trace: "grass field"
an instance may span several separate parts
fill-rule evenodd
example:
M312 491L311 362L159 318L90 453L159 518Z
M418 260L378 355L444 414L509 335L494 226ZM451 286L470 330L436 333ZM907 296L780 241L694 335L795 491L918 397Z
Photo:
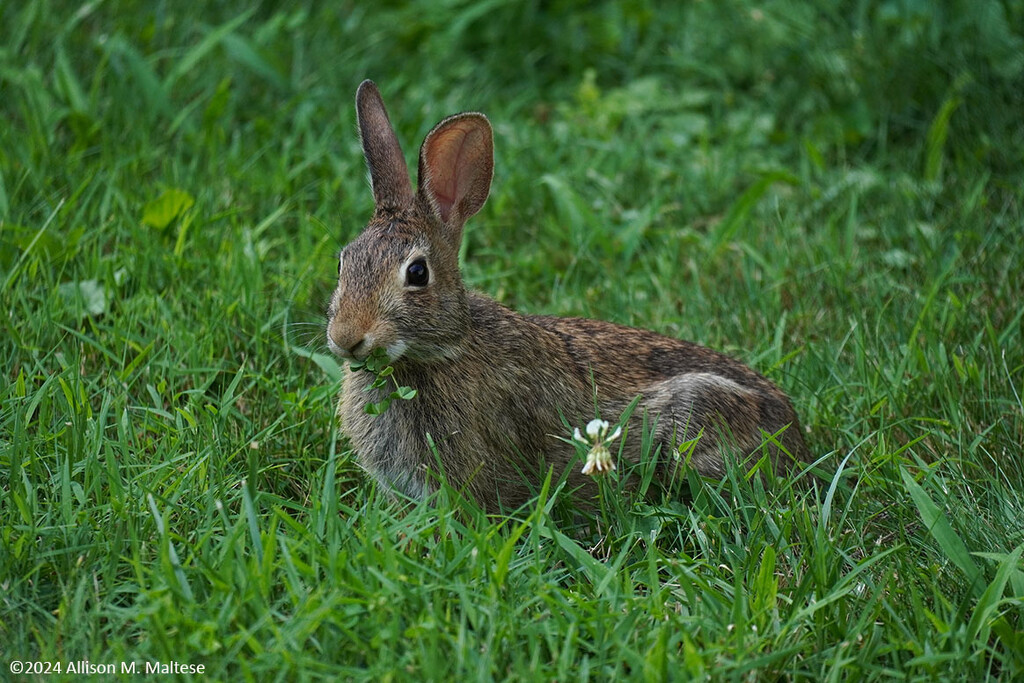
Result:
M1020 680L1024 675L1024 1L623 2L445 2L233 3L63 2L0 2L0 646L0 679L81 680L67 663L117 667L172 662L206 668L195 680L604 680L611 678L745 680ZM526 508L490 518L446 491L427 504L397 503L363 477L336 428L333 406L343 368L325 353L323 313L341 246L361 229L373 207L354 124L354 89L367 76L378 81L409 159L433 123L456 110L484 110L495 126L496 174L490 201L466 229L464 273L470 285L523 312L590 316L648 328L731 352L772 378L792 396L825 475L811 490L731 475L723 482L684 479L682 497L642 501L605 480L600 511L573 515L553 483ZM60 675L16 674L15 661L61 663Z

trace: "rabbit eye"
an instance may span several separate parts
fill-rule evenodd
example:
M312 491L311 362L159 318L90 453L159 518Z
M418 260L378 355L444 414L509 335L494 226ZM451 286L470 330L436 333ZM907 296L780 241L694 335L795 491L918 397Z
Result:
M407 286L423 287L427 285L429 281L429 273L425 259L417 259L409 264L406 270L406 282Z

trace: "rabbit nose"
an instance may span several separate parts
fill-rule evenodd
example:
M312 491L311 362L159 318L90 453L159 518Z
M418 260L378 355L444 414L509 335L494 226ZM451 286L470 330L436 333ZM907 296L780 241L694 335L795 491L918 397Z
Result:
M329 330L327 337L328 345L329 349L334 353L342 357L352 359L367 355L369 345L365 334L359 337L338 335L334 330Z
M372 349L375 336L366 326L360 325L336 315L329 322L327 328L328 345L332 352L343 357L353 359L361 359L366 357Z

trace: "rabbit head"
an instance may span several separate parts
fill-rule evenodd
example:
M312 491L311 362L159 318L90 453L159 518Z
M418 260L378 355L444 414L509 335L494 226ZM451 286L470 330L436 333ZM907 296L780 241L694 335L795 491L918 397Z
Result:
M464 113L446 118L429 132L419 152L419 191L413 192L402 151L375 83L367 80L360 85L356 96L358 127L376 204L372 218L359 236L344 248L340 256L338 284L329 304L327 334L329 350L346 359L363 359L376 349L383 349L392 361L405 357L426 361L456 353L470 326L467 296L458 267L458 255L464 222L481 208L488 195L493 169L493 148L490 122L480 113Z

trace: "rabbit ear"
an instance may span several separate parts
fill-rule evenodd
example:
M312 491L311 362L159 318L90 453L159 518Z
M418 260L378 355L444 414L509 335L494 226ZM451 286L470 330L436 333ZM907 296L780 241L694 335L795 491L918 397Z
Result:
M413 197L408 171L400 145L391 125L383 102L377 86L371 80L366 80L359 86L356 97L358 127L365 157L370 174L374 199L378 206L386 208L400 208L408 205Z
M460 241L462 224L482 207L488 195L493 172L493 146L491 126L484 115L477 113L464 113L449 117L439 123L425 138L419 155L419 192L429 203L445 228L452 232L452 242Z

